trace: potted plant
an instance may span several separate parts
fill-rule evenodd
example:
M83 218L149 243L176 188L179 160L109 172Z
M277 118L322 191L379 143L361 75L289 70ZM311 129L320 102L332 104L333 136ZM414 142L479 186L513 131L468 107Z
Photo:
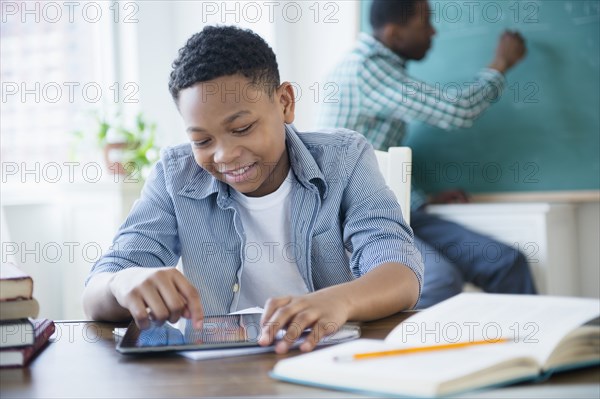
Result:
M144 178L147 174L151 165L158 159L158 148L155 142L156 124L147 122L142 113L138 113L132 123L127 124L117 115L112 119L95 112L94 117L95 121L94 125L96 145L102 150L104 160L108 169L114 174L125 175L129 178ZM80 140L87 136L81 129L73 133Z

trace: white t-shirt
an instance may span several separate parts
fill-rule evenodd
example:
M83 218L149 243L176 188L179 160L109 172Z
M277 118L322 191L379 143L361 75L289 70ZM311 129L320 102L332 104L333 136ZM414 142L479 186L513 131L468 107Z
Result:
M239 310L256 306L264 307L266 301L269 297L292 295L301 295L308 292L305 282L299 272L293 253L294 246L291 242L291 198L293 173L290 171L282 184L274 193L261 197L248 197L232 189L232 197L238 204L239 213L246 238L244 253L244 262L241 276L232 306L232 311Z

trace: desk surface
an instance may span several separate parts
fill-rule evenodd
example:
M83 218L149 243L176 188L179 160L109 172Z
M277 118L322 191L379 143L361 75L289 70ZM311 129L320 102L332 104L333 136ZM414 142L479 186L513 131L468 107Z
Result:
M49 345L26 369L0 369L1 398L16 397L167 397L261 396L282 397L359 397L348 393L325 390L280 382L269 378L268 373L277 361L285 357L297 355L297 350L285 355L277 355L273 353L212 360L194 361L172 354L145 356L126 356L116 352L112 330L116 324L89 322L58 322L57 332ZM523 385L499 390L476 392L473 397L571 397L600 398L600 367L588 369L556 375L543 384ZM384 338L391 329L412 313L406 312L373 322L362 324L364 338Z

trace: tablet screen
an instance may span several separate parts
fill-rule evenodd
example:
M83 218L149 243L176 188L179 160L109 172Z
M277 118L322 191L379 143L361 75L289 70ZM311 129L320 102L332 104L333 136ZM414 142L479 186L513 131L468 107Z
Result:
M189 350L203 350L240 347L257 347L261 332L260 318L262 314L239 314L237 315L208 316L203 319L202 329L194 329L190 320L182 319L176 324L166 323L160 326L154 325L147 329L140 330L135 323L131 322L125 334L117 346L117 350L122 353L130 354L150 352L159 352ZM335 334L325 336L318 345L327 345L340 343L360 337L360 326L345 323ZM300 333L289 330L277 332L276 339L280 339L285 335L286 339L298 339L296 346L302 341L302 337L308 334L310 329Z
M191 350L212 349L232 347L257 346L261 331L260 322L261 314L245 314L241 315L208 316L203 319L202 329L194 329L190 320L182 319L176 324L166 323L162 325L152 325L149 329L140 330L134 322L130 324L124 336L117 346L117 350L123 353L155 352L173 350Z

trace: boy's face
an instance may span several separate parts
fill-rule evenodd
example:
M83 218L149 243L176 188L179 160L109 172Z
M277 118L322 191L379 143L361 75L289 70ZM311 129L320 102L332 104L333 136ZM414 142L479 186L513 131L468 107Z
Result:
M241 75L231 75L200 83L179 92L178 108L183 118L196 162L216 178L247 196L259 197L272 193L279 187L286 177L289 170L289 163L285 140L285 130L284 123L292 123L294 119L294 96L292 86L286 82L279 86L271 98L264 89L253 84L246 78Z

